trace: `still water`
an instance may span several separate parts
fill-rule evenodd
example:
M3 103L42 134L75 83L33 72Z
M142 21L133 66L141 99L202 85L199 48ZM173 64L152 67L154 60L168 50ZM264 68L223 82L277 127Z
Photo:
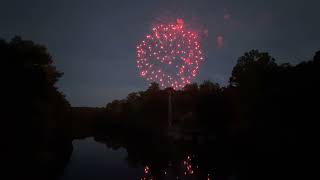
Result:
M197 157L193 154L188 154L177 160L165 160L165 166L160 166L148 164L139 164L132 165L128 159L128 153L126 149L121 147L116 149L109 147L104 143L95 141L94 138L85 138L87 139L75 140L73 142L74 149L70 161L65 170L63 175L59 180L105 180L109 179L114 180L152 180L156 179L171 180L183 179L188 180L198 180L203 179L205 180L218 179L214 177L214 169L204 171L197 161ZM223 179L233 179L235 178L226 177Z
M102 143L96 142L93 137L80 140L74 140L73 145L74 149L69 163L65 170L64 174L61 178L61 180L100 180L115 179L113 180L139 179L143 176L144 172L143 167L136 167L138 168L129 167L126 161L127 153L125 149L121 148L117 150L113 150Z

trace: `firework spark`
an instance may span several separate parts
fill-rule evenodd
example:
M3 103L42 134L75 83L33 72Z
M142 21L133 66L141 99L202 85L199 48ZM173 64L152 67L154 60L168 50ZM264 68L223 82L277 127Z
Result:
M198 73L200 64L204 59L200 44L199 37L197 33L191 30L187 30L184 26L184 21L181 19L177 19L177 23L173 24L162 24L152 27L152 33L147 34L137 47L136 51L137 55L137 67L141 77L149 81L157 82L163 87L171 87L175 89L183 88L187 84L191 82L191 81Z

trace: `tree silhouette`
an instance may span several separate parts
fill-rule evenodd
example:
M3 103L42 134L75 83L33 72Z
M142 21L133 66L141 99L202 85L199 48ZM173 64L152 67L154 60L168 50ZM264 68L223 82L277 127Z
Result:
M56 170L63 167L64 161L66 161L71 152L71 138L69 135L70 121L68 121L70 106L64 96L54 85L62 75L52 64L52 59L45 46L36 44L31 41L23 40L19 37L15 37L9 42L0 39L0 57L4 65L3 72L5 96L4 103L6 110L5 114L6 120L2 121L1 132L10 137L4 139L7 154L5 154L7 160L12 163L14 167L21 167L18 171L23 170L29 175L34 178L42 178L56 175ZM48 166L41 166L41 163L47 162L45 158L39 158L43 152L49 152L57 157L53 163ZM34 171L38 168L42 169L39 171ZM19 165L15 164L19 162Z
M236 65L232 70L232 74L229 81L231 85L236 87L243 86L247 87L248 88L253 88L263 84L259 82L265 82L264 80L268 78L269 73L273 71L277 66L276 62L275 64L275 59L271 57L268 53L261 53L257 50L252 50L249 52L244 54L244 56L240 57Z

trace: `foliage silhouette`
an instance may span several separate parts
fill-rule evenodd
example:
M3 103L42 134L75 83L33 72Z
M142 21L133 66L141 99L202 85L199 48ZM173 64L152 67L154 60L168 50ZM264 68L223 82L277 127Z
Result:
M3 117L7 117L2 122L1 131L4 137L4 153L1 154L2 158L6 164L9 179L15 179L19 177L37 179L48 179L53 178L59 174L68 160L72 150L71 137L68 132L71 125L68 119L70 109L70 105L62 93L58 91L54 85L62 75L52 64L53 62L51 57L44 46L36 44L31 41L23 40L19 37L15 37L10 41L0 40L0 57L3 63L4 93L4 103L6 111Z

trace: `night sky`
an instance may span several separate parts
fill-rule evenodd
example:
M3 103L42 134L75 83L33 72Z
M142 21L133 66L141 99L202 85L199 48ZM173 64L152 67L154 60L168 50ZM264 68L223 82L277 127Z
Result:
M73 106L104 106L113 99L125 98L127 94L134 91L145 90L148 86L148 82L139 77L136 67L136 57L135 48L137 44L150 30L153 24L171 22L178 18L182 18L189 27L201 32L208 31L208 37L201 40L206 61L201 65L200 72L195 81L211 80L225 85L239 56L252 49L257 49L268 52L281 63L289 62L294 64L311 58L316 51L320 49L320 17L319 12L320 0L250 0L246 1L234 0L157 0L111 0L50 0L0 0L0 37L9 40L15 35L47 46L58 69L65 73L57 85Z

